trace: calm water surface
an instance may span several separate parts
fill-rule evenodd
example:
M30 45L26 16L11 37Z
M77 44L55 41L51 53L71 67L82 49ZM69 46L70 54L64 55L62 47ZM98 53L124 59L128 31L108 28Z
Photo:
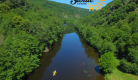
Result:
M63 37L61 38L56 42L54 44L50 49L50 52L46 53L43 53L42 59L40 60L41 66L35 70L34 71L34 72L30 74L27 78L27 80L105 80L103 74L102 76L99 72L98 61L98 54L93 48L86 44L86 41L83 40L80 35L76 34L78 33L73 31L72 32L68 33L70 32L65 33ZM53 73L52 73L55 69L57 72L56 76L53 76Z

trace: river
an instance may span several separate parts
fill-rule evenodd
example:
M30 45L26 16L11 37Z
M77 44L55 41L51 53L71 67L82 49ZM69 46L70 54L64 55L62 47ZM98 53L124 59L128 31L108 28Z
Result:
M73 29L67 29L64 33L63 37L58 39L58 41L54 43L52 47L51 47L49 52L47 53L43 53L42 59L40 60L40 64L41 64L39 68L35 69L25 80L105 80L103 75L100 74L99 71L98 61L99 55L96 51L95 53L95 49L87 44L85 40L83 40L81 36ZM56 76L53 76L53 71L56 70L57 72Z

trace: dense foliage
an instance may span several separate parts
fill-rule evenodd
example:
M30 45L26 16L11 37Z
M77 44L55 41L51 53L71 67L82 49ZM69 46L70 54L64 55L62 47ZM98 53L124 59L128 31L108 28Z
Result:
M64 30L64 26L62 25L66 22L64 21L71 21L76 18L66 18L62 15L62 12L56 12L50 9L53 8L57 11L62 9L58 8L57 8L51 5L51 6L46 4L47 6L39 6L42 5L44 4L40 1L40 4L40 5L36 4L35 2L35 1L39 1L39 0L35 0L34 2L26 1L28 0L1 0L0 3L0 80L21 80L24 76L29 74L34 69L38 67L39 65L39 59L42 55L41 53L45 46L46 46L50 47L54 41L55 43L59 37L61 37ZM65 8L66 6L65 4L61 4L59 5L58 3L50 2L45 0L45 2L51 4L58 5L59 7L64 5ZM74 11L73 7L68 5L68 7L73 14L71 15L75 15L73 9ZM66 12L67 8L66 8L64 9L63 10L64 14L68 14L70 13ZM77 13L82 15L85 13L77 12ZM82 10L84 9L77 8L76 9ZM72 23L70 22L69 22L67 23Z
M99 68L105 71L103 72L110 73L111 73L113 68L114 69L117 67L116 58L113 53L109 52L106 53L104 53L99 60L99 66L102 66Z
M99 60L100 63L99 64L100 68L106 73L112 72L113 68L114 70L113 66L116 67L116 64L112 64L116 62L116 61L112 63L111 55L113 54L114 56L114 53L119 60L120 60L120 64L118 67L121 71L138 75L138 52L138 13L137 15L138 9L138 1L136 0L115 0L109 3L104 7L100 10L90 15L85 17L79 21L75 21L74 24L74 26L76 26L79 32L88 43L96 48L101 55L101 57Z
M90 12L86 9L76 7L72 7L68 4L64 4L55 2L53 1L39 0L29 0L32 1L41 6L47 9L49 9L53 12L57 14L54 15L57 15L59 17L63 17L64 15L64 19L62 18L64 20L64 24L65 23L69 25L72 25L75 19L76 20L77 20L90 14L94 12L95 12L97 11L92 11Z

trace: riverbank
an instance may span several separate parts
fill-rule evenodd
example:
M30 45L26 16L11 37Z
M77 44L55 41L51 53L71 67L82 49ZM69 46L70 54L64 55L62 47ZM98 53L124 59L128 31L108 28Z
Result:
M111 74L107 74L104 76L108 79L106 80L138 80L138 76L132 74L126 73L123 72L116 68L115 68ZM121 60L117 60L118 66L120 61Z
M39 61L42 55L41 51L42 52L46 46L50 47L55 42L56 42L59 37L61 37L64 30L64 24L63 26L64 20L63 16L62 18L55 13L48 9L43 8L36 4L28 1L23 0L23 2L18 1L18 5L13 3L14 2L10 0L0 1L0 8L2 9L0 12L0 35L3 35L1 36L0 37L0 62L0 79L3 80L20 80L27 75L28 75L35 69L39 67ZM7 1L10 4L6 4ZM8 5L11 4L13 5Z
M121 71L116 67L117 68L113 69L111 75L110 73L106 74L105 73L106 80L137 80L138 78L138 76L132 74L126 73L125 73ZM118 59L117 58L115 62L117 62L117 66L121 65L120 64L120 60ZM76 30L78 30L78 31L80 35L80 32L78 28L78 26ZM83 39L85 39L86 40L83 35L82 34ZM95 51L99 51L97 47L96 48L97 50ZM90 46L90 43L86 43L89 44ZM92 46L95 48L93 45ZM99 58L101 55L100 53L100 55Z
M108 80L113 80L111 79L119 80L117 79L128 80L132 78L132 79L137 80L137 78L133 76L138 76L138 40L138 28L135 27L138 25L138 14L137 16L138 8L138 1L132 1L130 0L126 2L125 0L121 1L122 0L114 0L106 5L106 6L94 13L78 21L74 22L75 26L77 27L79 32L88 43L98 50L99 54L101 55L99 61L99 66L102 72L104 72L104 73ZM115 74L118 72L119 75ZM122 76L127 76L125 77L120 77Z
M63 31L63 37L59 38L58 41L53 43L53 46L51 46L50 51L47 53L43 53L43 55L40 61L41 66L36 69L25 79L23 80L37 80L54 79L63 80L61 79L68 80L92 80L90 79L99 80L105 80L103 74L102 76L99 72L98 61L99 55L96 51L95 53L95 49L88 45L84 39L82 39L81 35L80 35L73 30L76 30L72 27L68 27L68 30L67 27L64 33ZM55 69L57 72L56 76L54 76L53 78L52 73Z

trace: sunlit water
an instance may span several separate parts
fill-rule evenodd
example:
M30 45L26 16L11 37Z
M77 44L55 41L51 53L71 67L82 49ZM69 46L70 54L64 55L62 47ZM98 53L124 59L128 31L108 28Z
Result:
M46 53L43 53L42 59L40 60L41 66L35 70L34 71L34 72L30 74L27 78L27 80L105 80L103 76L99 73L98 60L98 54L93 48L86 44L86 42L81 38L79 38L79 35L75 32L71 33L68 33L66 34L56 42L54 44L50 49L50 52ZM56 70L57 72L56 76L53 76L53 71Z

